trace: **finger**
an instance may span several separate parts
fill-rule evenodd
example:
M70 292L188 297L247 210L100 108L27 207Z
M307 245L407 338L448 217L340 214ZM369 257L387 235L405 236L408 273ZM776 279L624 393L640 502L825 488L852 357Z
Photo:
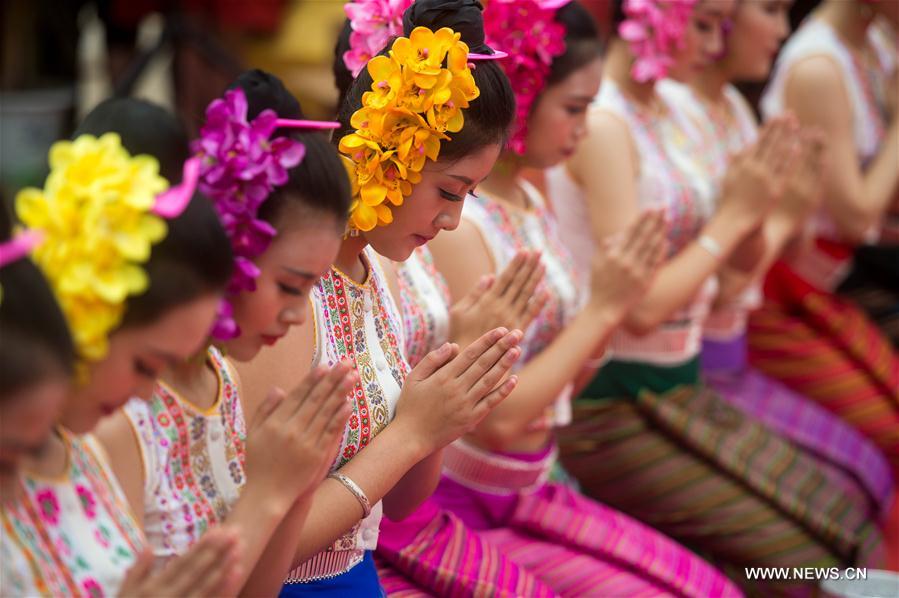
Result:
M142 589L140 585L149 575L155 559L151 550L147 549L137 555L135 562L127 572L121 586L124 595L141 593Z
M505 351L495 363L478 378L475 379L472 384L467 390L470 399L474 402L479 401L493 390L501 380L503 380L520 357L522 352L521 348L517 346L513 347Z
M484 352L462 373L458 377L461 384L464 389L471 389L477 382L484 375L511 349L517 346L520 342L522 338L522 333L518 330L512 330L500 339Z
M495 283L491 289L491 295L495 297L500 297L505 295L513 281L523 267L529 263L531 258L531 252L526 250L517 252L512 260L500 274Z
M549 298L548 292L540 292L531 298L526 307L526 311L519 320L518 328L524 333L526 333L533 321L540 313L548 302Z
M354 370L346 372L341 376L333 380L333 384L322 399L322 405L309 425L310 431L315 434L315 438L320 438L327 435L330 424L337 415L344 407L349 405L347 399L358 380L358 373ZM346 424L344 419L341 425Z
M540 260L532 270L529 276L520 290L511 308L513 315L517 318L519 318L528 312L529 305L534 298L538 287L545 277L546 271L545 264Z
M241 573L241 557L242 549L240 540L236 537L233 531L227 528L215 528L206 533L214 534L223 538L220 550L213 552L215 558L202 566L188 572L186 579L181 578L172 585L172 595L183 595L199 598L214 595L221 595L230 594L227 587L236 583ZM175 585L183 588L181 592L175 592Z
M436 349L428 353L413 369L409 375L415 380L425 380L431 376L450 361L454 356L455 352L453 343L447 342Z
M230 531L223 528L215 528L206 533L188 552L169 561L159 574L158 579L161 587L171 588L173 595L181 595L188 594L193 588L195 581L195 576L201 579L205 578L216 563L224 559L237 540Z
M639 218L630 226L624 239L619 249L622 254L627 255L633 255L639 252L650 235L652 230L658 227L661 219L661 214L657 211L647 211L640 214Z
M473 415L475 419L474 427L494 408L509 396L515 389L519 381L518 377L513 375L501 385L485 396L473 409Z
M297 408L293 415L297 420L297 425L309 425L321 409L325 401L336 388L354 368L349 360L341 360L333 366L326 373L310 390L306 398L297 404Z
M512 278L512 280L503 295L507 305L515 305L528 281L534 273L541 265L540 253L535 251L531 253Z
M445 369L446 374L451 378L455 378L460 376L486 352L504 337L508 333L508 329L500 327L491 330L487 332L466 347L462 348L454 358L446 364Z
M642 239L642 243L636 251L636 258L641 267L653 262L655 258L659 244L665 242L666 236L666 229L664 219L660 217L653 222L651 227L646 232L646 236Z
M314 387L320 383L327 375L330 370L328 366L323 363L319 363L305 376L298 386L290 392L288 399L278 412L278 416L286 419L292 416L305 401Z
M254 430L267 420L276 409L285 402L286 394L283 390L277 387L272 387L263 402L258 407L252 420L251 430Z
M480 300L493 285L494 277L493 275L484 275L479 280L477 285L462 298L457 305L461 310L466 311L479 302Z

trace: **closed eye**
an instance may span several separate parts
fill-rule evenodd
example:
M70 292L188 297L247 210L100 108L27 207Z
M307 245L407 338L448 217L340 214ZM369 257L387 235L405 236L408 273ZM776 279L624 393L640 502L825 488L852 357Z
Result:
M298 296L302 296L303 292L301 289L287 285L282 283L278 283L279 290L284 293L289 295Z
M441 197L449 201L456 202L460 202L464 200L465 197L451 193L440 188L439 192Z

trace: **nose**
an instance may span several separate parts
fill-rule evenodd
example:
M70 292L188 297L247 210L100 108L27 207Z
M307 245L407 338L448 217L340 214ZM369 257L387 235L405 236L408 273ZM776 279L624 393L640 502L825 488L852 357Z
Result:
M152 380L142 377L134 386L129 396L122 401L123 404L129 399L133 397L138 397L145 400L149 400L152 396L153 392L155 389L155 380Z
M790 27L788 15L786 11L781 11L780 17L778 19L778 41L783 42L789 35L790 31Z
M711 32L706 37L704 52L708 58L713 59L720 57L724 50L724 28L723 25L719 27L713 27Z
M442 230L452 231L456 229L460 223L462 210L464 202L454 202L448 207L443 209L437 217L434 222L435 227Z
M578 119L574 129L573 135L575 144L577 144L586 136L587 132L586 119L586 115L583 117Z
M306 321L307 307L307 302L305 301L297 305L289 307L281 312L281 321L288 326L294 326L301 325Z

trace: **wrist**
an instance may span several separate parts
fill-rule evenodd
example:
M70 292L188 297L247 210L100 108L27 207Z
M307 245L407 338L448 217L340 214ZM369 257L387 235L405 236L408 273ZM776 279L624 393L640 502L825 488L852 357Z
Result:
M410 468L439 448L435 443L435 438L421 433L420 428L414 418L401 415L399 412L392 422L381 432L381 436L388 434L386 438L396 438L395 442L399 448L397 456L400 461L406 461Z
M752 232L757 223L755 219L744 216L735 211L722 210L713 215L701 232L697 239L702 236L708 237L718 244L721 250L721 256L726 257L732 252L739 242Z
M281 520L293 506L298 498L298 493L290 491L290 485L283 483L279 485L265 484L263 478L247 475L247 482L240 493L240 497L232 512L245 509L263 521L269 518Z
M619 325L624 318L633 303L613 302L606 301L601 295L593 294L585 307L583 312L588 318L589 323L595 330L602 331L613 329Z

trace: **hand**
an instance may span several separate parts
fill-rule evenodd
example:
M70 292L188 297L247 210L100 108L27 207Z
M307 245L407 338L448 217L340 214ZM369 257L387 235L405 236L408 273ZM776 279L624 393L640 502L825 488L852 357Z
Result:
M602 309L612 309L622 315L640 299L650 284L654 273L667 254L666 224L663 211L651 210L644 213L620 235L608 240L606 244L595 254L592 267L590 307Z
M247 437L246 475L248 484L243 493L256 492L269 503L282 499L280 506L286 510L299 498L315 488L323 479L332 463L347 420L352 410L347 398L359 376L348 362L340 362L329 370L323 364L314 368L294 391L287 395L279 389L274 389L260 406Z
M791 115L786 115L771 120L763 127L755 144L743 150L732 159L722 184L720 211L726 213L745 226L747 230L755 229L779 199L783 189L786 175L792 165L795 152L794 140L797 127L796 119Z
M534 294L544 277L545 269L541 262L541 254L537 251L519 251L495 281L492 275L483 277L478 286L450 308L450 331L452 340L463 346L467 346L487 331L499 327L517 329L526 332L532 321L543 308L548 298L544 293Z
M823 167L824 141L822 132L816 129L811 130L803 130L800 135L798 157L796 161L796 167L787 179L782 201L777 208L778 212L789 218L790 222L797 226L806 221L819 207L823 196L821 186L821 174Z
M448 343L429 353L407 376L397 407L394 425L406 425L411 434L415 435L428 454L443 447L475 428L490 410L510 394L517 383L517 377L513 376L500 383L522 353L518 345L522 337L521 331L498 328L487 333L460 352L457 345Z
M190 598L204 598L208 596L235 596L240 589L237 585L242 576L240 543L235 531L224 526L210 530L186 553L169 561L159 571L153 571L154 558L152 552L147 550L138 557L136 562L127 573L119 591L119 596L130 598L156 598L160 596L176 596Z

